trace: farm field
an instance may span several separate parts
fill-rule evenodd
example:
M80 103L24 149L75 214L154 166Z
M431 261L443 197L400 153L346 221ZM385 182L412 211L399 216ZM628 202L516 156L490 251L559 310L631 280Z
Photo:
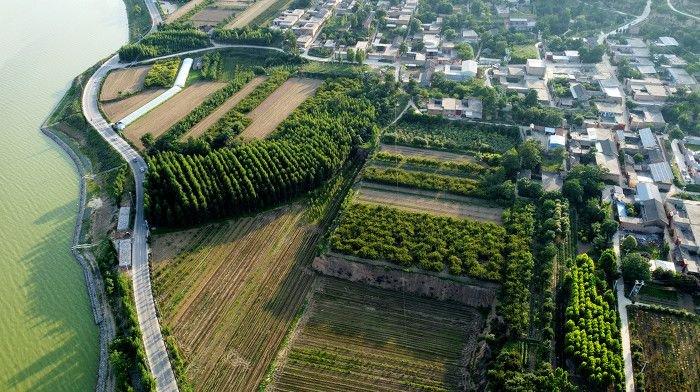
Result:
M414 115L409 113L400 121L385 132L381 140L384 144L399 145L462 153L489 152L495 152L502 153L518 145L521 141L519 129L513 126L501 126L460 121L452 121L425 115Z
M669 392L674 391L695 392L700 384L700 342L698 338L700 331L700 322L664 313L634 307L630 307L630 330L632 341L638 340L641 344L643 352L643 359L646 363L644 369L645 391L662 391ZM637 367L634 375L641 370Z
M222 117L230 110L234 108L238 103L246 97L260 84L265 81L266 77L256 77L245 85L242 89L229 98L227 101L197 124L189 131L184 135L183 139L186 139L190 137L197 138L203 134Z
M246 139L264 138L275 130L279 124L283 122L292 112L308 98L313 95L318 88L322 84L321 80L305 78L291 78L284 83L278 88L258 106L249 113L248 117L252 120L251 124L247 127L241 135L241 138Z
M134 122L124 130L125 136L135 145L139 148L143 148L140 138L147 133L151 133L156 139L165 132L178 121L185 116L194 108L203 102L208 96L226 85L226 83L216 82L197 82L187 87L170 99Z
M165 18L165 23L171 23L175 21L179 18L183 16L205 1L206 0L190 0L170 14Z
M315 276L307 267L314 255L316 241L320 235L317 225L308 223L304 216L307 210L298 205L292 205L245 218L209 225L186 231L155 236L153 246L153 271L156 299L162 321L170 328L188 362L187 374L199 391L249 391L256 390L285 335L311 288Z
M471 161L476 161L473 157L466 155L444 151L411 147L399 145L381 144L381 148L380 151L390 153L422 158L436 159L444 161L458 162Z
M460 196L411 188L363 182L354 200L364 203L389 206L411 212L426 213L439 216L449 216L459 218L468 218L484 222L493 222L500 223L503 212L502 208L488 207L479 205L479 200Z
M146 75L151 67L150 65L142 66L116 70L109 73L103 83L100 93L100 101L104 102L118 99L122 97L136 93L142 90Z
M149 89L123 99L101 103L102 110L106 115L109 121L114 122L118 121L125 117L145 104L164 92L167 89L161 88Z
M230 23L224 27L229 29L233 28L242 28L250 24L250 23L274 4L280 0L257 0L242 12L237 15Z
M212 26L216 26L231 16L235 14L234 10L226 8L212 7L211 6L205 8L198 12L190 18L190 22L192 22L195 27Z
M467 361L472 358L484 318L474 309L455 302L444 302L399 292L381 289L331 278L319 278L319 283L291 340L287 353L280 358L279 366L273 380L272 390L281 391L453 391L460 386Z

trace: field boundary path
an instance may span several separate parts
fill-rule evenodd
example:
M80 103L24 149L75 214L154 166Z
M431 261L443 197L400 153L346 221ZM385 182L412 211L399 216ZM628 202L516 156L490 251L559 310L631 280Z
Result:
M626 392L635 392L632 359L627 308L632 302L625 296L624 289L624 283L623 278L619 278L615 283L617 294L617 303L621 324L620 330L623 359L624 363L625 389ZM620 258L620 233L618 230L613 237L613 248L618 259Z
M144 217L144 183L147 166L143 158L123 139L115 132L99 110L99 92L101 84L109 71L119 67L118 55L114 55L100 66L85 84L82 97L82 111L87 121L127 162L133 174L135 182L135 217L132 235L132 274L134 297L139 324L143 338L144 347L150 369L153 374L158 392L179 391L163 339L152 293L146 241L147 227ZM153 0L144 0L152 19L151 33L162 20Z
M696 20L700 21L700 17L681 11L675 8L671 2L671 0L667 0L667 5L675 12L684 16L692 18Z

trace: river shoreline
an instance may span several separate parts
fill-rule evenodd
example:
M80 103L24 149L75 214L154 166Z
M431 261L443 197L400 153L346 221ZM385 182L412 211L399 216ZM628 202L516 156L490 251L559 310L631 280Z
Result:
M72 160L79 178L79 193L78 212L71 242L71 252L76 261L83 271L87 293L90 300L94 321L99 331L99 360L97 377L95 388L97 392L114 391L114 377L113 370L109 362L109 345L115 337L116 326L107 299L101 274L94 261L94 257L88 248L83 251L79 248L85 214L85 209L87 202L87 187L85 179L86 170L81 157L80 152L75 150L58 135L59 131L52 130L47 124L48 118L41 127L41 131L67 154ZM68 134L63 136L69 138ZM87 156L82 158L87 160ZM55 109L51 111L52 115Z

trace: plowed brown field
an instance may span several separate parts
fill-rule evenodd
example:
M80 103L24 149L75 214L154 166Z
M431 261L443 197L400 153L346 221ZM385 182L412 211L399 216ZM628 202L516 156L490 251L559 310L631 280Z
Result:
M226 85L226 83L216 82L197 82L186 88L167 101L143 116L127 127L124 131L125 136L135 145L139 148L143 148L140 138L147 133L151 133L156 138L157 138L204 101L210 95Z
M424 158L428 158L449 161L475 161L474 158L466 155L442 151L417 148L405 146L382 144L381 147L381 151L384 152Z
M466 365L473 355L484 318L474 309L455 302L439 301L395 291L384 290L357 283L351 283L332 278L324 278L312 298L297 330L291 340L287 355L281 358L280 367L275 375L272 390L293 392L370 391L388 392L401 391L451 391L465 389L461 382Z
M228 99L227 101L192 128L189 132L184 135L183 139L186 139L190 137L197 138L203 134L223 116L232 109L242 100L246 97L260 84L267 78L265 77L256 77L245 85L244 87Z
M115 70L109 73L103 83L100 93L100 101L109 101L118 99L126 95L130 95L142 90L145 78L151 65Z
M101 103L101 107L110 122L116 122L122 119L159 95L167 89L149 89L124 99Z
M199 391L255 391L290 326L311 288L315 275L308 269L320 233L317 225L308 224L303 216L305 210L298 206L289 206L250 217L206 226L184 232L155 236L153 246L153 271L156 299L163 322L170 327L189 364L187 370L188 375Z
M288 80L277 89L249 114L249 118L253 121L240 136L245 139L263 138L273 132L281 122L285 119L300 105L309 97L313 95L322 82L320 80L305 78L292 78Z
M480 221L500 223L503 210L499 208L487 207L473 204L474 199L466 197L398 186L391 186L367 182L363 183L354 199L360 202L378 205L384 205L412 212L427 213L440 216L450 216L460 218L469 218Z

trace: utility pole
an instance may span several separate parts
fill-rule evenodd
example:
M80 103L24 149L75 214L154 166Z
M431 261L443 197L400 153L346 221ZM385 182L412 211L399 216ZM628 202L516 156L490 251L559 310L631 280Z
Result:
M635 280L635 284L630 293L630 298L632 301L633 304L639 292L644 285L644 281Z

